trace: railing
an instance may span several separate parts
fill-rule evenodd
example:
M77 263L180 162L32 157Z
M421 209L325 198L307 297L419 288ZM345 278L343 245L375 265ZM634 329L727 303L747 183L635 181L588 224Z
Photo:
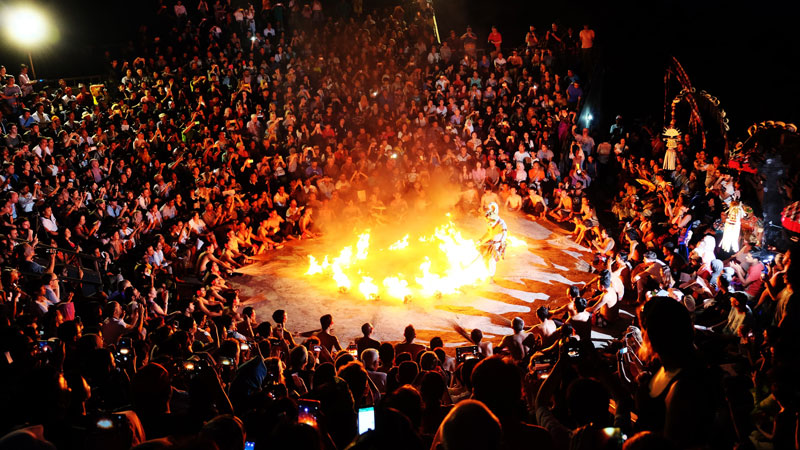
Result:
M52 246L37 242L36 246L33 248L36 250L47 250L76 256L78 261L78 266L82 271L84 267L81 260L88 260L94 262L94 269L87 269L97 274L99 279L101 274L98 262L101 259L88 254L77 252L73 250ZM60 278L69 281L80 282L100 286L102 286L102 281L75 277L68 275L59 275ZM22 239L15 239L16 242L21 243L26 243L30 244L30 242ZM68 269L71 266L67 265ZM32 274L24 273L30 275Z
M68 85L73 86L82 83L87 85L94 84L98 84L106 81L106 76L98 74L93 75L81 76L63 78L62 77L53 79L44 79L44 82L56 82L61 80L65 81Z

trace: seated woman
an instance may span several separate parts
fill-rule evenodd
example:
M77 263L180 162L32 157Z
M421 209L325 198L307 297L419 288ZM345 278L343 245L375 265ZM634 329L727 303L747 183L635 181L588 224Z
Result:
M65 227L60 230L60 236L56 241L56 245L61 248L71 252L76 252L80 253L82 249L77 243L73 242L71 229ZM74 253L60 252L58 254L60 262L67 265L75 265L79 263L77 257Z
M97 238L96 234L99 229L101 224L100 221L95 221L92 225L87 224L87 218L85 214L81 214L78 218L78 221L75 226L73 235L80 245L84 246L92 240Z

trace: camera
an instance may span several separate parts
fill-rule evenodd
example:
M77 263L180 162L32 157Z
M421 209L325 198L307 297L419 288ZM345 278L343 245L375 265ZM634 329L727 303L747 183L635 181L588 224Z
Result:
M347 352L356 358L358 357L358 349L356 345L354 344L348 345Z
M127 365L131 360L133 356L133 353L130 348L126 347L119 347L114 354L115 361L119 365Z
M580 343L576 337L571 336L566 338L565 343L567 347L567 355L571 358L578 358L580 355Z
M621 429L617 427L607 427L603 429L603 433L610 439L616 442L621 446L627 439L627 435L623 433Z
M219 359L219 371L220 377L223 381L228 382L232 381L236 372L237 368L236 364L234 359L228 357L220 356Z
M122 428L125 423L125 416L122 414L105 414L100 416L94 421L94 425L97 430L108 431L117 429Z
M229 367L234 365L234 360L230 358L226 357L220 357L220 365L224 367Z
M52 348L49 341L45 340L39 340L35 348L35 352L41 354L48 354L52 352Z
M265 361L265 365L267 370L265 381L265 383L270 384L280 384L280 364L278 359L274 358L270 358Z
M183 375L190 380L194 378L198 375L208 370L208 365L206 361L194 356L180 363L179 369L182 375Z
M457 363L462 363L468 360L473 359L479 359L479 350L477 345L473 345L471 346L464 346L456 348L456 359Z
M552 364L548 363L537 363L532 367L532 372L538 379L543 380L547 378L552 368Z
M358 411L357 421L358 423L358 431L359 435L363 434L370 430L375 430L375 412L374 407L370 406L370 407L359 408Z
M304 399L300 399L298 402L298 423L309 425L313 427L317 427L318 423L320 408L320 402L316 400Z

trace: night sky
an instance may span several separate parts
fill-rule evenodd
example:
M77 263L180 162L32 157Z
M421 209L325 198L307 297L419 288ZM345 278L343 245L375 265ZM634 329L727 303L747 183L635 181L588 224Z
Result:
M691 1L581 1L544 2L528 0L468 1L434 0L442 35L453 29L460 35L469 23L484 41L490 25L497 25L507 43L519 46L530 23L543 33L554 20L565 30L568 25L580 29L586 22L597 32L597 45L602 49L606 68L603 80L602 110L597 113L602 129L617 114L633 117L662 118L664 98L663 77L667 58L673 54L681 61L696 88L705 90L718 97L729 118L733 137L742 136L749 124L767 119L800 123L798 78L794 68L800 60L800 43L794 23L800 11L800 2L732 2L697 0ZM154 12L154 0L58 0L34 2L56 12L61 37L59 43L33 52L39 78L88 75L102 73L100 63L103 50L114 48L132 37L139 23ZM27 55L4 43L0 47L0 62L16 73L18 64L27 61Z

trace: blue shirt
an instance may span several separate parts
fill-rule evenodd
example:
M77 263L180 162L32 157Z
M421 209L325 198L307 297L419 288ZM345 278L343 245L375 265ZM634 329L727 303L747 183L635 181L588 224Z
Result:
M577 103L578 99L583 97L584 94L582 89L580 87L576 87L572 83L567 89L567 101L570 103Z
M306 168L305 173L307 177L316 176L320 176L324 173L320 167L314 168L310 166Z
M34 119L33 116L29 116L27 119L23 117L20 117L19 122L20 120L20 125L24 128L28 128L34 124L37 123Z

